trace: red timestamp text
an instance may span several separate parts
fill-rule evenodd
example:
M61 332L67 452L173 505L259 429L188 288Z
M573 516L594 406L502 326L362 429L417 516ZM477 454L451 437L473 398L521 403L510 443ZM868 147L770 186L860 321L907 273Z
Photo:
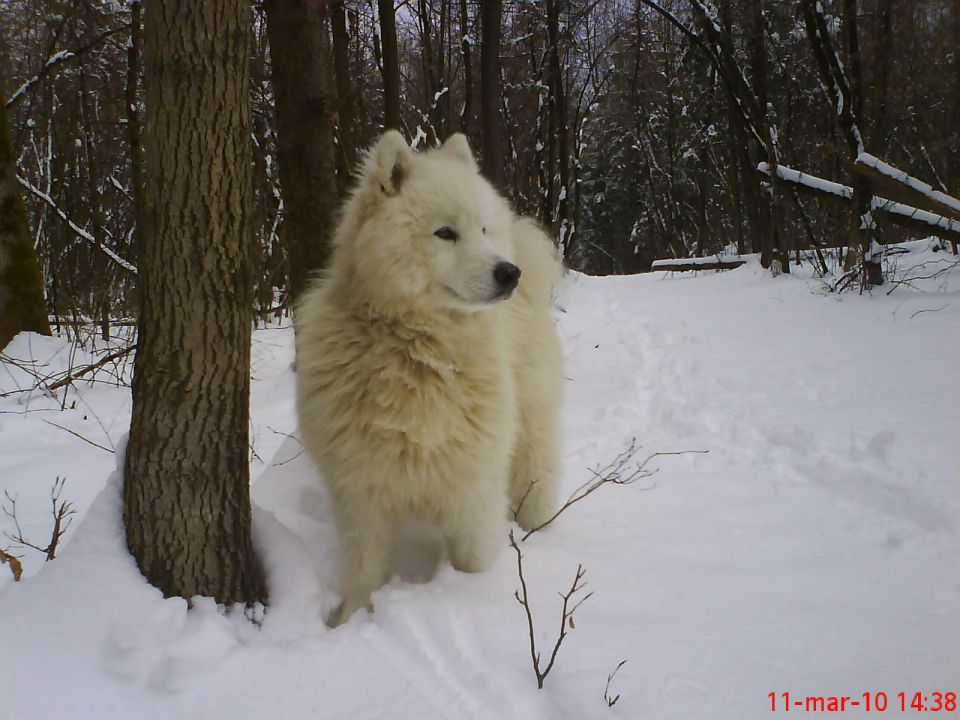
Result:
M881 714L887 712L912 713L935 713L956 712L958 707L957 692L927 692L917 691L911 692L901 691L896 693L878 692L864 692L857 695L802 695L787 691L777 692L773 691L768 694L770 712L793 712L827 714L838 714L855 711Z

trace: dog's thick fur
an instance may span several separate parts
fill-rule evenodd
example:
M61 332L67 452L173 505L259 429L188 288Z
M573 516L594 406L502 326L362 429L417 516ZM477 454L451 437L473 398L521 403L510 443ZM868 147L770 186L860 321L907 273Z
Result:
M506 203L480 175L465 137L456 134L440 149L422 153L411 152L400 134L392 130L370 151L359 184L346 205L327 278L307 290L297 309L298 411L302 441L326 479L341 539L342 605L330 619L331 624L345 621L357 608L370 607L370 595L392 575L391 543L398 524L409 516L425 517L439 524L454 568L471 572L488 569L505 540L505 522L511 510L525 529L540 524L555 511L558 462L558 426L562 384L561 351L550 313L551 289L562 271L549 239L531 222L515 217ZM504 261L517 265L522 273L515 294L497 285L493 268Z

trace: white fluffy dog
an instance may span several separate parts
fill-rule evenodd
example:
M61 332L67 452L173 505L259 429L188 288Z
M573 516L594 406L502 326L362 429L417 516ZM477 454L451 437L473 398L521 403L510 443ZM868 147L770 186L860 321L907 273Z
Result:
M542 523L555 511L562 374L561 351L550 313L551 289L562 270L549 239L530 221L519 219L479 172L464 135L453 135L441 149L414 153L398 133L390 130L369 153L359 184L348 201L335 238L335 250L326 279L307 290L297 310L298 413L302 440L327 482L341 539L341 605L328 622L342 623L357 609L371 606L371 594L391 576L393 536L399 524L410 516L428 518L440 527L454 568L472 573L489 567L503 544L508 512L526 529Z

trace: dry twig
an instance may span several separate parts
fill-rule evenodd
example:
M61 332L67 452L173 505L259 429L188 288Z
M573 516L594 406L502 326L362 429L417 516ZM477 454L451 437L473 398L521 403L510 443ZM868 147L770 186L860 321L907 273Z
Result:
M559 633L550 655L547 665L541 670L541 655L537 649L533 617L529 602L527 587L523 571L522 554L511 529L509 535L510 545L516 552L521 589L514 592L514 597L524 609L526 614L529 634L531 658L539 689L543 688L544 681L553 667L561 645L566 636L568 629L575 629L573 618L574 614L581 604L591 597L593 593L588 593L579 599L571 606L572 597L584 588L585 584L583 580L585 571L582 565L578 566L573 582L569 590L561 596L563 602Z
M44 420L44 422L57 428L63 430L76 437L93 446L111 453L116 452L112 449L99 444L89 439L70 429L48 420Z
M610 685L613 679L620 669L626 664L627 660L623 659L617 666L608 676L604 692L604 699L608 707L612 707L619 701L620 697L619 693L614 696L610 696Z
M65 483L65 479L58 476L51 489L51 500L54 522L50 541L46 547L39 546L25 539L17 515L17 499L4 490L7 501L3 506L3 511L13 522L16 534L4 533L9 539L18 545L30 548L45 554L47 561L54 559L61 539L72 523L72 517L76 512L70 502L60 499Z
M522 536L521 541L525 541L534 533L546 527L556 520L562 513L606 484L621 485L630 485L655 474L659 469L648 469L649 463L659 457L692 454L708 454L707 450L695 450L671 452L657 452L651 454L638 464L631 465L632 460L640 449L633 438L628 447L606 466L589 470L593 477L577 487L560 508L549 518L539 525L529 530ZM521 507L529 492L529 488L520 503ZM653 489L652 485L643 489Z
M66 376L48 385L48 390L53 391L71 383L76 379L86 374L97 370L111 362L125 357L135 350L136 345L131 345L109 354L100 359L96 362L81 368L68 372Z

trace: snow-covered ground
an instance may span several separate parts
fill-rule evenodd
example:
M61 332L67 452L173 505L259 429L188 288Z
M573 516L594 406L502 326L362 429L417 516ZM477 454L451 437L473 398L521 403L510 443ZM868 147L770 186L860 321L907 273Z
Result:
M334 603L335 539L325 492L295 438L291 329L275 327L254 332L252 464L257 540L270 574L273 603L259 629L238 614L221 615L211 602L166 599L143 582L123 546L117 477L110 478L129 419L129 390L104 383L77 382L66 397L35 392L23 363L38 361L46 374L70 364L70 345L63 339L20 335L0 367L0 487L15 498L24 536L44 545L50 530L49 487L56 476L67 478L63 494L79 511L56 561L24 548L21 584L0 565L0 717L15 720L78 718L531 718L744 719L774 716L768 694L789 692L792 698L886 692L890 705L884 714L849 706L840 717L900 716L898 693L960 692L960 655L960 272L869 296L824 294L810 277L771 277L754 264L722 274L567 279L559 319L567 365L563 486L570 492L637 438L641 458L656 451L709 450L709 454L657 457L657 475L628 487L604 486L521 546L540 648L548 655L560 619L560 598L581 562L593 595L581 608L541 692L532 672L525 614L512 595L518 587L516 557L507 546L493 570L476 576L454 572L424 536L411 541L404 573L375 595L376 611L331 632L321 617ZM901 269L952 259L918 242L896 259ZM609 709L603 697L607 676L621 660L628 660L610 685L621 700ZM51 422L109 449L94 447ZM0 529L14 531L9 518L0 517Z

